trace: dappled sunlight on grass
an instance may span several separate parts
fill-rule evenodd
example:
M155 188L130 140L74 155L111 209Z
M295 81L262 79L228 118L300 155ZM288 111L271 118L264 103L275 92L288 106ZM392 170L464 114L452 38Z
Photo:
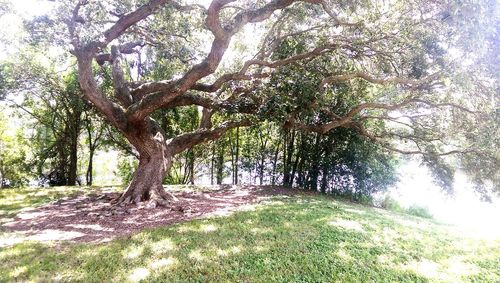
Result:
M253 210L236 212L227 217L200 219L155 229L149 229L132 236L120 238L104 244L63 244L57 248L44 244L32 242L22 243L0 250L0 269L10 271L0 273L0 281L65 281L96 282L108 281L123 282L234 282L239 281L258 282L424 282L431 280L454 282L499 282L500 239L481 241L464 237L431 221L387 213L381 213L371 208L339 202L324 196L299 196L266 200L265 204L252 206Z
M343 228L345 229L352 230L359 232L364 232L363 226L358 222L349 220L338 219L338 220L333 221L329 222L330 225Z
M353 259L350 254L343 249L339 249L338 251L337 249L336 255L342 259L346 261L350 261L353 260Z
M358 209L346 208L343 209L343 210L350 213L365 214L366 212L366 211Z
M49 242L56 241L71 240L83 236L84 234L80 232L74 231L68 231L53 229L48 229L39 233L32 235L25 233L4 233L0 234L0 247L6 247L10 246L27 241Z
M61 187L40 188L34 187L0 189L0 224L5 223L7 218L20 211L24 211L26 212L24 217L38 217L35 215L27 213L35 207L58 200L68 199L77 195L95 193L113 192L124 189L121 187L74 187L61 186Z
M177 260L171 257L167 257L169 258L163 258L156 260L155 260L150 263L150 267L153 269L158 270L164 269L163 270L176 264L177 262Z
M150 273L149 269L142 267L138 268L135 268L128 277L128 279L132 282L138 282L147 278L150 274Z
M217 227L215 225L209 224L207 225L202 225L200 226L200 230L203 231L207 233L212 232L217 230Z
M255 227L251 229L250 228L250 232L254 234L260 234L271 233L272 231L272 229L270 228L263 228Z
M204 261L206 258L206 256L202 255L202 251L198 249L191 251L188 255L189 258L196 261Z
M454 274L458 276L468 276L475 275L479 274L480 271L478 267L474 264L469 263L465 262L463 256L457 256L447 260L444 264L448 267L447 268L449 274Z
M123 255L125 259L134 259L139 257L142 255L143 255L144 250L144 246L139 246L133 245L124 250L124 251Z
M420 261L414 261L404 265L400 268L411 270L423 276L429 277L435 279L437 279L444 276L442 274L439 270L439 264L433 261L427 260L428 259L424 259Z
M51 229L50 230L46 230L41 233L27 237L28 240L40 241L41 242L68 240L74 239L83 236L84 234L80 232L71 231L67 231Z
M151 249L154 254L163 254L167 252L171 251L175 249L175 245L171 239L167 238L156 242L154 242L150 244Z

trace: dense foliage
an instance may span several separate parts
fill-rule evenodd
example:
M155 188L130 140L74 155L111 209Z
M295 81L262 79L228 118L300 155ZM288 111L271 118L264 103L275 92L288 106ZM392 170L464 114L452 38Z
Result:
M25 35L21 40L18 55L2 60L0 71L0 96L21 111L33 130L22 136L31 142L30 154L12 154L21 157L15 162L31 165L31 178L48 178L52 184L77 184L85 177L87 185L92 183L94 154L101 148L121 151L118 173L130 184L127 202L148 200L151 195L163 195L160 183L241 183L280 184L348 196L359 199L385 189L395 182L396 153L418 155L432 171L438 185L452 194L454 174L457 169L467 172L476 185L476 190L486 197L498 192L499 138L497 105L498 87L498 37L495 1L355 1L238 1L234 6L222 1L212 1L210 5L158 0L148 1L60 1L51 4L54 9L49 14L24 21ZM11 13L9 4L1 1L0 16ZM43 50L57 50L55 56L48 56Z

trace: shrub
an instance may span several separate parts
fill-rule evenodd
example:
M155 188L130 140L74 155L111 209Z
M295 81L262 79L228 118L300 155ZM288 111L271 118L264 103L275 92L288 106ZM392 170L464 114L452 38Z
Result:
M368 205L370 206L374 205L374 200L372 196L366 195L361 195L357 201L362 204L364 205Z
M118 165L117 171L117 175L121 178L123 183L127 184L132 180L133 176L133 174L138 165L138 161L137 158L126 156L120 155Z
M412 215L424 218L432 219L433 217L433 215L429 212L428 208L421 206L415 205L413 205L406 209L406 213Z
M404 211L403 207L398 203L395 199L388 195L386 195L384 199L382 201L380 205L380 207L381 207L388 210L400 212Z

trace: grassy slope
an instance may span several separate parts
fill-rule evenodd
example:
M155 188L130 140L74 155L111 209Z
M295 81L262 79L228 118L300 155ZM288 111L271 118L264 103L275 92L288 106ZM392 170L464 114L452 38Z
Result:
M270 202L256 206L254 210L239 212L228 217L197 220L167 227L144 231L131 237L119 239L106 244L64 245L56 247L38 243L25 243L0 250L0 281L50 281L54 280L95 282L110 281L135 281L139 280L169 282L345 282L422 282L435 281L458 282L500 282L500 240L480 240L458 235L448 227L427 220L337 201L327 196L298 196L290 198L277 198ZM26 205L39 204L52 198L42 196L40 201L18 197L17 210L23 205L22 199L26 199ZM9 211L5 196L0 201L0 210Z

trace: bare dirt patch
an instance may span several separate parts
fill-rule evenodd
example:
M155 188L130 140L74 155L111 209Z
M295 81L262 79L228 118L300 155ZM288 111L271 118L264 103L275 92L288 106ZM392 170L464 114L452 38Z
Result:
M179 199L169 207L161 207L150 209L138 206L117 207L112 205L111 201L119 196L119 193L105 193L101 195L81 195L76 197L65 199L33 209L22 211L11 221L0 226L5 232L0 246L6 246L27 240L44 241L103 242L111 240L117 237L132 234L144 229L169 225L197 218L219 215L227 215L248 204L255 204L272 196L281 195L294 195L302 192L298 190L280 187L258 186L218 186L204 191L177 191L172 194Z

